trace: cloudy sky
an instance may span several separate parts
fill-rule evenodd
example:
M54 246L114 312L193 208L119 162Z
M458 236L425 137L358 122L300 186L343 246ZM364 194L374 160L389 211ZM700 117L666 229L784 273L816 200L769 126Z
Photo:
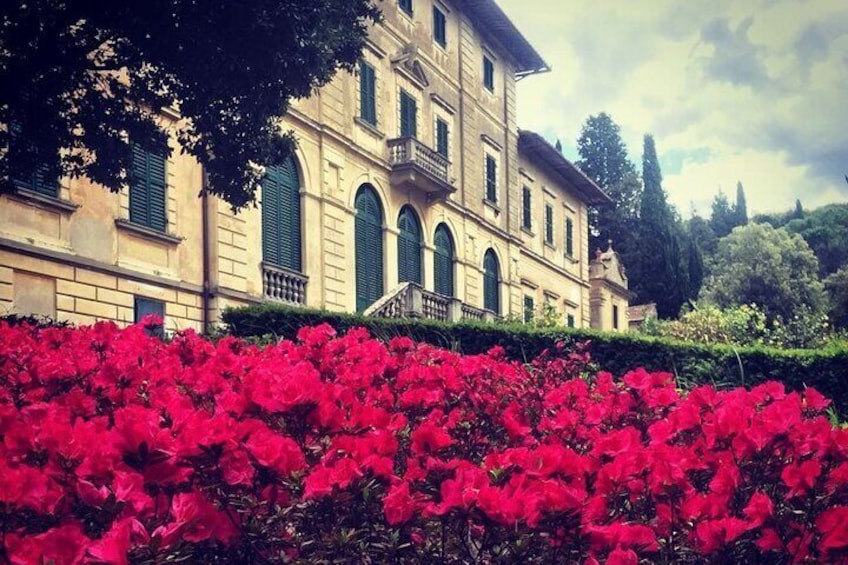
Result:
M540 132L551 141L561 140L566 157L576 159L576 140L587 117L605 110L620 126L631 157L641 171L642 137L645 132L654 134L668 195L686 219L693 207L705 217L719 188L734 198L737 180L744 185L749 211L786 211L800 198L806 209L833 202L848 202L848 186L843 175L848 172L848 0L496 0L553 69L551 73L529 77L518 83L519 126Z

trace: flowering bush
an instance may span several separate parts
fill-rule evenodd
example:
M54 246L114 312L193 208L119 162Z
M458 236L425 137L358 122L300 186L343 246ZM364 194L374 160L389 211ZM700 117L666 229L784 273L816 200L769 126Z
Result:
M302 329L298 341L261 349L227 337L213 344L189 332L166 343L147 335L141 325L121 330L105 322L85 329L0 326L0 563L135 563L431 562L616 564L709 562L796 563L844 562L848 555L848 432L832 427L822 413L829 402L813 390L789 394L777 383L723 392L702 386L682 396L666 373L631 372L618 381L608 374L583 375L588 357L580 351L546 354L527 367L504 361L499 352L465 357L400 338L385 345L356 330L338 338L328 326Z

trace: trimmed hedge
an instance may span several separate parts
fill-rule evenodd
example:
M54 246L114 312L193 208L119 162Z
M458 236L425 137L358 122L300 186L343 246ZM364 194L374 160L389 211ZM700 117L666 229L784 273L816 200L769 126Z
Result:
M483 353L494 346L502 346L510 359L527 362L561 341L570 346L588 340L592 360L602 369L619 376L639 366L652 371L671 371L681 383L731 386L756 384L769 380L779 380L795 391L811 385L832 400L840 414L848 414L848 349L790 350L756 347L735 348L723 345L709 346L635 334L610 333L581 329L531 327L519 324L494 324L472 323L448 324L430 320L369 318L358 315L265 304L226 310L222 316L230 334L240 337L271 337L294 339L300 327L328 323L341 333L355 327L365 327L374 336L384 340L396 336L403 336L467 354Z

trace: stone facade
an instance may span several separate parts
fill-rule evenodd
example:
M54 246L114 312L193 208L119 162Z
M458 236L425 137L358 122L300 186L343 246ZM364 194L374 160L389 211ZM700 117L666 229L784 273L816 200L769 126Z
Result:
M0 197L0 311L44 314L85 324L102 318L129 324L138 312L138 298L162 302L168 329L200 328L219 319L223 308L271 299L342 312L357 308L356 195L366 185L377 194L382 210L382 287L385 293L398 286L399 215L403 206L413 209L421 228L421 288L433 292L436 248L434 233L441 224L448 229L454 244L453 268L454 298L473 310L484 308L484 255L490 249L498 259L499 316L521 317L530 300L539 309L545 303L575 327L592 326L587 239L587 205L608 201L606 196L537 135L517 129L515 78L545 70L544 62L491 0L470 0L461 3L415 0L411 15L393 1L383 2L385 22L373 28L362 58L374 72L374 119L363 120L361 73L342 73L310 98L294 102L282 125L296 134L295 162L300 200L301 267L298 273L263 262L262 189L256 206L234 214L226 203L214 198L198 198L203 176L201 166L176 150L167 163L167 229L161 234L130 223L126 190L115 195L84 180L63 180L57 199L23 191ZM401 94L414 101L415 140L401 139ZM445 16L445 46L434 40L434 8ZM445 157L437 156L438 120L448 128ZM524 188L530 193L530 226L525 225ZM494 178L487 178L487 161L494 163ZM176 113L161 119L178 120Z
M610 242L609 248L603 252L598 249L589 267L590 289L591 327L599 330L620 332L629 331L629 317L628 304L633 295L628 289L628 282L625 269L618 253L614 251Z

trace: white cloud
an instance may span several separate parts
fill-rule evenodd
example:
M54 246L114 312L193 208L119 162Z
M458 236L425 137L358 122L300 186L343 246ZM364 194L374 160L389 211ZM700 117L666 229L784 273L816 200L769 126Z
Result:
M780 0L693 2L622 2L614 0L566 4L545 0L498 0L517 26L553 67L553 72L519 82L519 125L562 140L567 156L575 157L575 141L587 116L606 110L620 126L633 161L640 167L643 133L654 134L661 162L674 165L665 175L665 189L685 216L692 200L703 215L720 186L732 195L738 179L745 187L749 211L788 210L799 197L807 208L831 202L848 200L848 188L842 176L848 169L848 62L848 3L819 0L796 1Z

